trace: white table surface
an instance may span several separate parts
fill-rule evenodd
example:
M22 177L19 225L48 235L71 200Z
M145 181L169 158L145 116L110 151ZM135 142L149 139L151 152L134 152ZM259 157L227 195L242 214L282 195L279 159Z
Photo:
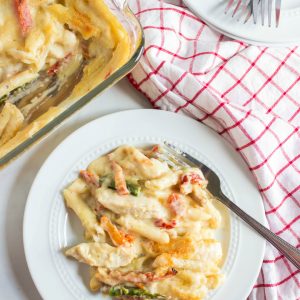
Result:
M98 117L119 111L131 109L146 108L152 108L143 96L133 89L126 78L121 81L121 82L96 98L79 112L70 118L50 135L40 143L32 148L3 170L0 170L0 299L11 300L28 299L32 300L41 299L40 295L34 285L28 270L25 258L23 246L23 237L22 233L23 229L23 215L27 197L32 183L39 169L52 150L72 132L86 123Z

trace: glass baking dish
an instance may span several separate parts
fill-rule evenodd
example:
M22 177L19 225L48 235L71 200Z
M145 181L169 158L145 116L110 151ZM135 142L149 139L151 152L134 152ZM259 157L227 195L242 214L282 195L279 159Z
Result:
M112 13L116 16L118 20L125 29L128 35L130 43L130 52L129 59L110 73L101 81L93 86L85 93L77 98L79 99L73 99L63 106L63 109L58 112L54 117L46 121L44 125L35 132L20 143L12 147L5 153L0 153L0 168L4 167L35 143L42 139L56 127L66 120L67 118L80 109L97 95L116 83L131 71L138 62L143 52L144 46L144 37L141 25L128 6L126 0L104 0L104 2L108 7Z

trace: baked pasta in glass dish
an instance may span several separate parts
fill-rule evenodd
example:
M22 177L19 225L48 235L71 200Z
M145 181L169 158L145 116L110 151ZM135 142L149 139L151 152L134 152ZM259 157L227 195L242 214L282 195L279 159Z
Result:
M116 299L163 299L196 300L204 299L209 290L214 289L224 280L220 270L223 253L221 243L215 239L215 232L221 223L221 215L213 203L213 197L206 188L207 183L200 169L192 168L175 168L160 160L157 154L160 150L159 145L149 149L139 149L132 146L124 145L92 162L87 169L81 171L78 178L63 192L66 205L78 216L85 231L86 241L66 250L65 254L91 267L90 287L92 291L107 293Z
M142 52L143 40L141 28L126 5L121 5L125 1L101 0L0 0L0 166L3 165L56 126L100 92L130 71L137 62Z

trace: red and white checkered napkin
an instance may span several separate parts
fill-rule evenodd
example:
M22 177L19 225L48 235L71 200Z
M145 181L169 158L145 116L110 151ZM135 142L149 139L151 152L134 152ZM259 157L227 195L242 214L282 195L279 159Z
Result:
M229 141L244 158L257 181L257 185L263 197L266 214L271 230L295 246L300 247L300 67L300 49L295 47L277 49L253 46L249 46L239 41L229 39L211 29L179 3L154 0L129 0L130 5L140 20L145 30L146 48L140 63L129 77L132 84L146 95L154 107L186 114L208 125ZM271 246L267 246L265 257L261 272L249 299L291 300L300 299L300 272Z

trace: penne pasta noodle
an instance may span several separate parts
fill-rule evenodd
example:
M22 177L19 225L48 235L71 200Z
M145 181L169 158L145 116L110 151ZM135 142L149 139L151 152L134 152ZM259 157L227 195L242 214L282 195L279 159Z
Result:
M96 238L98 240L102 240L104 236L104 232L102 228L99 224L96 216L93 212L80 196L77 194L67 189L66 189L63 194L65 199L66 205L73 210L80 220L82 225L85 229L87 238L92 239Z
M169 243L170 239L168 234L164 231L152 225L148 224L144 221L135 219L130 216L125 216L127 217L122 217L117 220L118 223L126 228L127 230L132 231L144 237L148 238L148 239L162 244L166 244Z

